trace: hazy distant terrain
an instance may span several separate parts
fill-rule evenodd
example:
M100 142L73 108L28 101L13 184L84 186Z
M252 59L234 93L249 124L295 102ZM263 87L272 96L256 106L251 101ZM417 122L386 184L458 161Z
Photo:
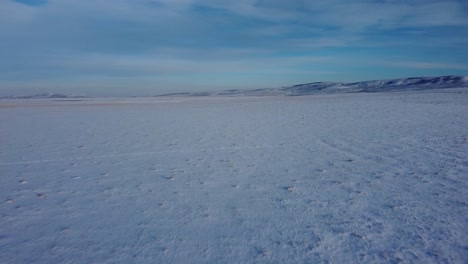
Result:
M406 91L417 91L463 87L468 87L468 77L462 76L442 76L440 77L420 77L384 80L366 81L350 83L330 82L317 82L301 84L279 88L270 88L246 90L228 90L219 92L183 93L168 94L165 96L253 96L276 95L294 96L318 94L356 93L365 92L383 92Z
M468 95L466 87L413 92L320 94L296 97L275 96L259 97L166 97L131 99L86 99L81 101L31 100L2 100L0 107L0 263L327 263L467 263L468 167ZM278 89L279 93L304 94L317 90L320 85L306 84ZM379 85L356 84L324 84L323 90L338 90L337 86L370 91ZM394 89L384 83L383 91ZM403 85L417 85L406 79Z
M196 96L200 97L207 96L273 96L277 95L294 96L322 94L357 93L407 91L419 91L439 89L468 87L468 76L441 76L439 77L418 77L397 79L366 81L350 83L332 82L314 82L278 88L269 88L249 89L245 90L239 89L235 89L219 91L194 92L192 93L188 92L165 94L158 96ZM84 95L57 93L41 93L41 94L18 96L8 96L0 97L0 99L76 99L90 98Z

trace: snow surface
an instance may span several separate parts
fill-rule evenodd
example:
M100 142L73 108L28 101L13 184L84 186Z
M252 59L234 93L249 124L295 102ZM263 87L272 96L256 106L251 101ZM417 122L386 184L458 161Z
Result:
M467 217L468 213L468 96L467 89L447 89L442 91L348 94L293 97L178 98L174 100L96 100L69 102L41 101L37 103L25 101L0 101L0 263L359 263L468 263Z

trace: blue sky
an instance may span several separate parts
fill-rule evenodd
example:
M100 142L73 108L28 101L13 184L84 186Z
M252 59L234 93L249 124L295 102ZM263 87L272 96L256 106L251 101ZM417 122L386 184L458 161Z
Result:
M342 0L237 0L0 0L0 95L21 95L48 92L86 94L96 96L149 95L174 92L219 90L223 89L276 87L314 81L352 81L395 78L415 76L468 75L468 0L407 0L403 1L369 0L346 1Z

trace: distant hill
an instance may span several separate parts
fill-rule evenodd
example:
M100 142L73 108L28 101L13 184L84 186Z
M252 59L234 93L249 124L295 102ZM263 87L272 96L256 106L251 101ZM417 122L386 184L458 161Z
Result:
M439 77L417 77L396 79L384 80L377 80L347 83L341 82L316 82L300 84L278 88L244 89L235 89L211 92L199 92L193 93L187 92L166 94L155 96L158 97L181 97L228 96L267 96L271 95L296 96L318 94L356 93L364 92L366 93L373 92L414 91L451 88L459 88L468 87L468 76L441 76ZM41 93L41 94L22 96L14 96L0 97L0 99L60 99L64 100L68 99L73 100L90 97L82 95L54 93Z
M468 77L462 76L443 76L439 77L418 77L397 79L385 80L378 80L347 83L320 82L300 84L280 89L285 92L285 95L300 95L320 93L342 93L371 92L375 92L419 90L424 90L448 88L468 87Z
M71 99L84 98L88 98L88 97L81 95L69 94L49 93L42 93L40 94L31 95L23 96L14 96L0 97L0 99Z
M255 96L276 95L295 96L317 94L348 93L371 92L409 91L427 90L449 88L468 87L468 76L443 76L439 77L418 77L395 79L366 81L349 83L335 82L317 82L301 84L279 88L270 88L247 90L236 89L214 92L192 93L177 93L162 95L160 96Z

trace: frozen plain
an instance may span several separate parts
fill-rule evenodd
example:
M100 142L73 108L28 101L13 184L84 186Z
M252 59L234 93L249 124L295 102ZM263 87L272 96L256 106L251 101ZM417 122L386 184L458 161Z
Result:
M305 96L301 97L173 98L136 100L34 101L0 101L0 263L399 263L468 263L468 89L447 89L422 92L368 93Z

